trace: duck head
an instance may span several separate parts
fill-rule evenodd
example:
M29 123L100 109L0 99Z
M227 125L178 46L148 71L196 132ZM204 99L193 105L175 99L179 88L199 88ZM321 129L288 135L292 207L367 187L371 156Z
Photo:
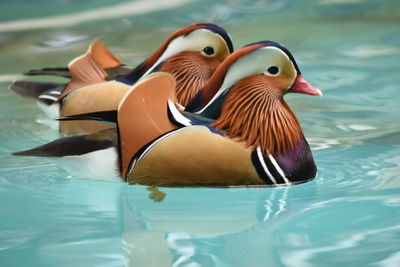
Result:
M293 150L300 140L304 139L300 125L296 117L284 100L284 96L288 93L298 93L322 96L321 91L315 88L304 79L292 54L279 43L268 41L261 41L246 46L234 52L221 64L203 88L190 103L186 108L186 110L215 120L214 126L219 130L223 131L232 138L237 138L248 146L261 149L264 154L273 154L277 155L284 154L289 150Z
M226 31L217 25L208 23L196 23L180 29L173 33L154 53L131 72L125 75L118 77L117 80L128 84L132 84L139 80L156 71L161 71L171 73L176 78L177 86L176 84L177 102L184 106L189 102L204 85L216 69L233 50L232 42Z

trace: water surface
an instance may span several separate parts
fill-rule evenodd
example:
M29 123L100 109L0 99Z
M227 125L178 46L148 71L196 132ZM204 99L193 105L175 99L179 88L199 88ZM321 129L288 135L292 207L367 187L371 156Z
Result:
M350 0L278 1L237 1L170 1L170 7L159 3L169 1L85 1L15 1L3 0L0 4L0 205L0 261L2 266L323 266L400 266L400 86L398 71L400 66L399 1ZM11 152L35 146L57 137L57 126L31 101L16 95L8 89L9 82L25 70L47 66L61 66L84 51L92 40L100 38L126 63L132 65L139 63L175 29L197 21L207 21L219 24L229 31L236 47L255 41L267 39L282 42L293 52L305 78L324 92L323 98L300 95L287 96L287 101L299 118L312 148L319 170L317 178L313 182L286 188L221 189L201 188L165 188L166 198L158 203L149 198L149 191L143 186L129 186L123 182L94 179L90 172L82 172L69 161L47 158L11 157Z

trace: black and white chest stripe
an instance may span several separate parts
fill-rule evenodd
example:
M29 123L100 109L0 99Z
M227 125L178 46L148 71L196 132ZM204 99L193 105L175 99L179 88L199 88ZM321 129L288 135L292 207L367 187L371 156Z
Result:
M170 120L178 125L184 126L188 126L192 125L192 122L181 113L176 106L173 100L168 100L168 112L169 118Z
M286 186L291 184L291 183L275 159L270 153L268 156L264 157L259 146L252 153L251 158L252 156L252 161L256 169L258 174L268 185L279 186Z

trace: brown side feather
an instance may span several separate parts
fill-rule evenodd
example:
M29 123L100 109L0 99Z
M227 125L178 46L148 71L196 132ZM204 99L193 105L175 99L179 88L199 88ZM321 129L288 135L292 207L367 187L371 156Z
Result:
M87 53L91 55L93 58L103 69L114 68L124 64L124 63L111 53L101 41L97 40L96 40L91 43L87 52Z
M88 52L70 62L68 67L71 74L71 80L66 88L60 96L58 100L59 101L74 90L81 88L88 85L102 82L106 81L107 74L104 70Z
M135 154L144 146L148 143L161 135L177 128L169 119L168 112L168 100L175 101L175 80L173 76L167 73L156 73L139 82L128 91L118 107L118 122L120 137L120 145L122 158L121 161L121 173L124 178L128 171L130 162Z

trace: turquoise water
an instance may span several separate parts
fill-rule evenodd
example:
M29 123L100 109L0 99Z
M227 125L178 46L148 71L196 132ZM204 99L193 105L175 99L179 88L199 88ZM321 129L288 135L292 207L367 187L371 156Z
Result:
M217 1L85 1L17 1L3 0L0 4L0 258L1 266L300 266L400 266L400 78L400 5L398 1L328 0L300 1L235 0ZM129 186L123 182L94 179L92 175L59 159L9 156L11 152L28 148L57 138L57 127L35 104L14 94L7 88L10 81L27 69L49 66L61 66L84 51L92 39L100 38L124 61L132 65L139 63L175 29L196 21L206 21L218 23L229 31L236 47L267 38L283 43L293 52L306 79L325 93L323 98L299 95L288 96L287 100L301 121L306 136L311 143L319 170L317 179L305 184L285 188L221 189L199 188L161 188L167 198L158 203L149 198L149 191L144 186Z

